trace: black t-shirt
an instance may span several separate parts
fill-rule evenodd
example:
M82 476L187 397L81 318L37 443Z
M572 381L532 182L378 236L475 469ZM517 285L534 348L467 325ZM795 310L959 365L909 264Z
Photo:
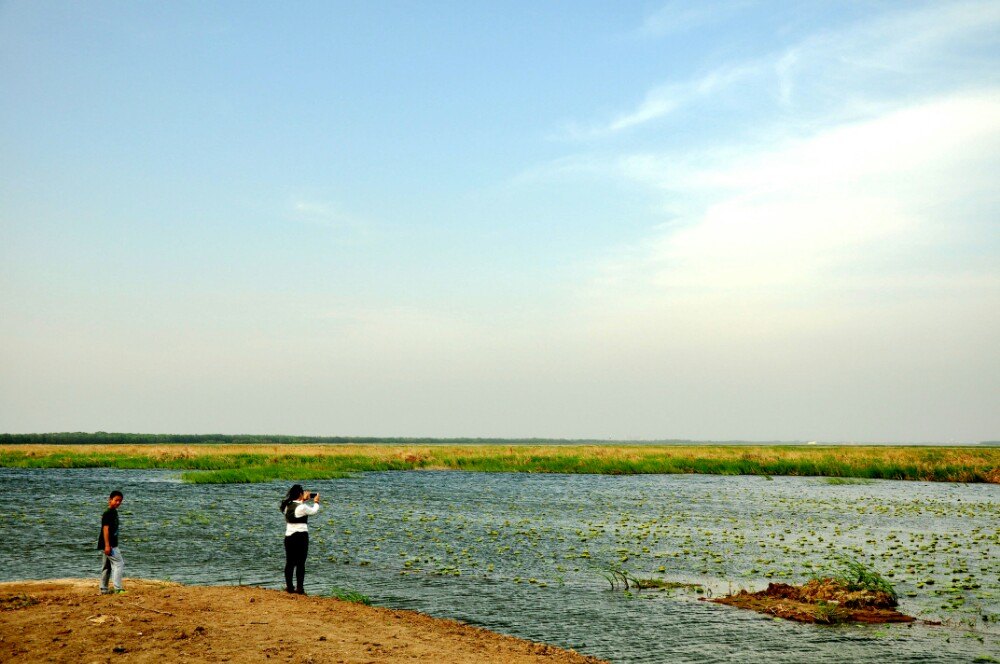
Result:
M99 535L97 548L102 550L105 548L104 537L104 526L108 526L110 545L113 548L118 546L119 517L116 509L109 509L103 513L101 524L101 529Z

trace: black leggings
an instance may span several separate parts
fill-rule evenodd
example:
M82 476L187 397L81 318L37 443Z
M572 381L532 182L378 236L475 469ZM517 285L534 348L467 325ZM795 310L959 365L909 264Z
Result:
M308 553L308 547L309 541L308 532L297 532L284 538L284 544L286 556L286 564L284 570L286 589L290 592L303 592L303 587L305 571L305 564ZM295 573L296 584L293 589L293 569Z

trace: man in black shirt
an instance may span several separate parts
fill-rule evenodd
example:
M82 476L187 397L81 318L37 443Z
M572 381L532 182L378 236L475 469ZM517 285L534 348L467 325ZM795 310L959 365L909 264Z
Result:
M108 508L102 515L101 528L98 540L98 549L102 551L103 563L100 581L100 588L102 595L112 592L109 588L109 576L113 583L115 593L123 593L122 576L124 568L124 560L118 547L119 517L117 510L123 500L122 492L115 490L110 495L108 502Z

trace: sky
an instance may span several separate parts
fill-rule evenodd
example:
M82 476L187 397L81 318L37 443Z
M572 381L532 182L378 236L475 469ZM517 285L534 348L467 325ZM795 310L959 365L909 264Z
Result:
M623 2L67 2L0 0L0 432L98 431L384 436L896 442L975 442L1000 436L1000 1Z

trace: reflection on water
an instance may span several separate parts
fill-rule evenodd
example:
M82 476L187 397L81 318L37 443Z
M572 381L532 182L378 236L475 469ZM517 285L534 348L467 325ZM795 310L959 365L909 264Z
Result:
M306 589L318 594L334 586L363 592L379 604L465 620L502 632L572 648L618 662L707 661L959 661L1000 654L1000 486L889 482L831 485L823 479L697 476L597 476L407 472L367 474L310 485L324 495L324 510L310 521L312 534ZM281 588L283 519L277 508L286 484L206 486L181 484L169 471L0 470L0 579L12 579L95 575L98 571L97 526L110 489L123 489L122 540L129 575L198 583L239 583ZM697 592L614 591L600 573L618 567L638 576L703 583L710 594L765 586L768 580L802 581L834 554L845 553L873 564L896 583L904 612L946 622L943 626L824 627L795 624L700 601Z

